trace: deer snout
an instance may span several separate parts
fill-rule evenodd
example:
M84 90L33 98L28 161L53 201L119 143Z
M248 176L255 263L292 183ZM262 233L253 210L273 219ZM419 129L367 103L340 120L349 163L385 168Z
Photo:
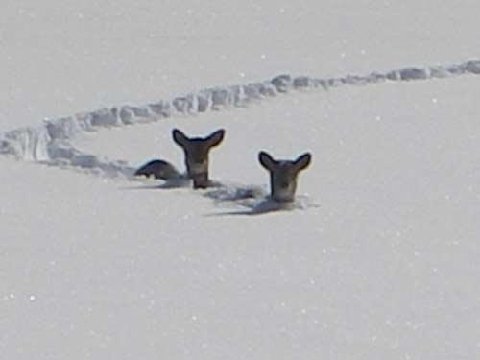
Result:
M188 171L190 175L197 175L202 174L207 172L208 167L208 163L205 159L205 161L195 162L190 162L187 164L188 168Z

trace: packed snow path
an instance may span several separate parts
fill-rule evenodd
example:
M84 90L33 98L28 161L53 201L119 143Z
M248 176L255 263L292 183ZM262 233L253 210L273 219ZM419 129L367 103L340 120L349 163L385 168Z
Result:
M110 177L122 176L131 178L134 168L125 161L119 160L115 161L84 153L73 146L71 141L78 133L96 131L100 128L105 128L146 123L177 115L192 115L208 111L234 107L244 107L271 97L297 90L322 90L347 85L364 85L388 82L428 80L471 74L480 75L480 60L472 60L456 65L422 67L409 67L383 72L373 72L365 76L349 75L344 77L321 79L304 76L279 75L268 81L241 85L208 88L198 92L176 97L168 101L161 101L143 106L125 106L105 108L56 119L46 119L40 126L23 128L0 134L0 154L13 156L19 159L34 161L50 165L65 167L80 168L86 171Z

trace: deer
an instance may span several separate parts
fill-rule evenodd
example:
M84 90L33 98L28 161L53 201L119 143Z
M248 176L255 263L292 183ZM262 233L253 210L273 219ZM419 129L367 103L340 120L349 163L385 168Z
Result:
M270 186L271 188L270 199L277 203L285 204L286 203L291 203L295 201L295 195L297 187L297 182L299 173L310 165L312 157L310 153L304 153L294 160L275 159L265 151L258 152L258 160L261 165L270 172Z
M213 132L205 137L189 137L177 129L173 129L172 134L174 142L182 148L184 153L184 162L186 169L186 174L181 174L173 165L166 161L157 159L147 163L135 171L134 176L141 176L152 177L163 180L176 180L189 179L193 180L193 189L203 189L208 187L211 183L209 179L209 153L212 148L220 145L224 138L226 130L222 129Z

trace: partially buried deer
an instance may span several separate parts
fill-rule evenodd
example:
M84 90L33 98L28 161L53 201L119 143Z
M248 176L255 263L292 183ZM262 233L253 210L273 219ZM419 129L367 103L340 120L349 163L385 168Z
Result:
M187 172L183 176L173 165L166 161L162 160L152 160L138 169L134 174L136 176L145 176L149 177L153 176L157 179L168 180L175 180L185 178L193 180L193 187L196 189L209 187L210 183L208 172L209 158L209 153L212 147L218 146L223 140L225 135L225 130L222 129L214 132L205 137L196 137L190 138L178 129L172 131L173 140L184 150L184 160Z
M263 151L258 154L258 159L261 165L270 172L271 188L271 192L270 199L279 203L289 203L294 202L297 185L297 179L300 171L308 167L311 161L311 155L308 153L301 155L295 160L277 160L267 153Z

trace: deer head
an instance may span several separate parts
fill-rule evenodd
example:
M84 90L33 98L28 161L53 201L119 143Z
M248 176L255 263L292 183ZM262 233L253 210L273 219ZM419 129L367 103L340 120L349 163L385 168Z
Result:
M311 155L308 153L301 155L295 160L276 160L270 155L263 151L258 154L258 159L261 165L270 172L271 186L271 196L272 200L283 203L288 202L293 202L295 198L295 194L297 186L297 180L299 172L309 166L311 159Z
M184 150L184 159L188 178L192 179L194 188L206 188L209 182L208 175L208 156L211 148L219 145L223 140L226 131L222 129L214 132L204 138L200 137L191 138L187 137L184 133L177 129L172 131L173 140Z

